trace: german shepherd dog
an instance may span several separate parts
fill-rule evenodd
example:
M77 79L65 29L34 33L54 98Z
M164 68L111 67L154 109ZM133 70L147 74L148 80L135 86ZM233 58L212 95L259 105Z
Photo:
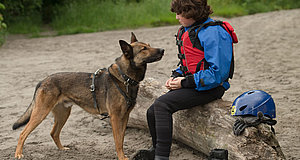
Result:
M138 92L139 84L144 78L148 63L159 61L162 57L164 53L164 49L158 48L152 48L149 44L138 42L135 35L131 32L131 45L121 39L119 42L123 54L107 69L101 69L94 73L71 72L63 73L57 73L49 76L40 82L36 87L33 99L27 110L13 125L13 130L27 124L20 135L16 149L15 157L19 159L23 157L22 151L24 143L29 134L42 122L51 110L54 116L54 125L50 134L56 145L61 150L69 149L62 145L59 137L60 133L70 114L72 104L77 105L89 113L96 114L108 115L110 118L118 160L129 160L124 154L123 146L125 131L130 113L133 109Z

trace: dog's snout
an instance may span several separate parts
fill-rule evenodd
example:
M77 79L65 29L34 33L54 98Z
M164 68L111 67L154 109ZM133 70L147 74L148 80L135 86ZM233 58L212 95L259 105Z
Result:
M163 54L164 54L165 49L164 51L164 49L160 49L160 53Z

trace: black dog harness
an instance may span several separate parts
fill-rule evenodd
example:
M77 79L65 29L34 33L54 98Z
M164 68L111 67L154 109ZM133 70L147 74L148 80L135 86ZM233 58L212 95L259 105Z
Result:
M117 63L117 65L119 74L121 75L124 81L123 83L126 87L126 92L121 89L117 82L112 79L114 84L115 84L120 93L122 94L126 101L127 107L129 109L136 104L136 97L131 97L129 93L129 86L136 86L140 83L127 76L124 72L123 73L119 66ZM114 77L110 72L108 69L108 71L110 76Z
M98 110L99 114L100 112L100 110L98 106L95 92L95 79L98 74L103 72L107 70L106 68L101 68L103 69L99 69L94 73L92 75L92 85L90 86L90 90L92 93L92 94L94 101L94 108ZM109 117L108 113L103 113L100 115L104 117L102 118L100 119L103 120L107 118L109 118Z
M90 86L90 90L92 93L94 101L94 108L98 110L99 113L100 111L97 102L95 91L96 86L95 85L95 79L98 74L104 72L104 71L108 71L109 74L112 78L112 80L115 85L124 98L125 98L128 110L129 109L136 104L136 97L131 97L129 94L129 86L137 86L139 83L128 76L121 70L118 64L117 65L119 74L120 74L124 81L123 83L126 87L126 92L121 89L119 85L114 79L114 78L118 79L110 73L109 69L104 68L100 69L99 69L94 73L92 75L92 85ZM104 113L100 115L105 117L101 118L101 120L108 118L110 118L109 117L108 113ZM109 68L110 68L113 66L111 65Z

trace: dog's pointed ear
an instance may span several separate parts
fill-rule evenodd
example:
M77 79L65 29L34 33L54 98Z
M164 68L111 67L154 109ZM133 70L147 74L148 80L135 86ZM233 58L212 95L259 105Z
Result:
M131 43L137 42L138 41L134 33L132 31L131 33Z
M119 40L119 43L122 51L126 58L128 58L128 59L132 57L133 55L133 50L132 46L125 41L123 40Z

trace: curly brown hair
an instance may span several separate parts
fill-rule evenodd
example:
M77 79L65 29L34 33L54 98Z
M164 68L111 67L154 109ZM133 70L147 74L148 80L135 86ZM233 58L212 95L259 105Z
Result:
M173 12L177 14L182 14L182 16L188 19L191 18L195 20L196 21L200 21L209 17L209 15L213 13L212 9L211 9L210 5L207 4L207 0L172 0L171 5L171 12Z

